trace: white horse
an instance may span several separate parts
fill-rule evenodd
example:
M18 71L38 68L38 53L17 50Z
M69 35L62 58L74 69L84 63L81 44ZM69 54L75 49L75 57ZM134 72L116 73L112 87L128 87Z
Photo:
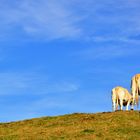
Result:
M133 109L134 108L134 104L137 104L137 108L139 103L140 89L140 74L136 74L136 75L132 77L131 84L131 90L133 99L132 108Z
M120 106L120 110L123 110L123 106L126 106L126 110L128 110L128 106L132 104L132 96L128 91L128 90L122 87L119 86L112 89L112 107L113 111L114 111L118 110L118 104Z

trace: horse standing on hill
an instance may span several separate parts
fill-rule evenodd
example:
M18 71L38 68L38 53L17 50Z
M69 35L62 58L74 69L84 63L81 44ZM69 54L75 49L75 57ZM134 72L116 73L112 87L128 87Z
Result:
M131 84L131 90L133 99L132 108L133 109L135 104L136 104L138 108L139 103L140 89L140 74L136 74L136 75L132 77Z
M128 90L122 87L119 86L112 89L112 103L113 111L114 111L118 110L118 106L120 106L120 110L123 110L123 106L126 106L126 110L128 110L128 106L132 104L132 96L128 91Z

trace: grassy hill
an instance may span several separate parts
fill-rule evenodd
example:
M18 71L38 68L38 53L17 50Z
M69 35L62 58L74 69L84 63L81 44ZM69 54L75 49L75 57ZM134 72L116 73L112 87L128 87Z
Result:
M117 111L119 112L90 114L77 113L68 115L53 117L44 117L21 121L8 123L0 123L0 140L94 140L92 139L99 140L117 140L115 139L122 140L140 140L140 113L137 111Z

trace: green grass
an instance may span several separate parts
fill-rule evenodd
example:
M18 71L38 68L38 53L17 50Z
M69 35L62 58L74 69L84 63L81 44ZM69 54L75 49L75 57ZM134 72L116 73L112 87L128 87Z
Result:
M44 117L21 121L8 123L0 123L0 140L95 140L140 140L140 116L138 111L117 111L119 112L105 113L90 114L78 113L68 115L53 117Z

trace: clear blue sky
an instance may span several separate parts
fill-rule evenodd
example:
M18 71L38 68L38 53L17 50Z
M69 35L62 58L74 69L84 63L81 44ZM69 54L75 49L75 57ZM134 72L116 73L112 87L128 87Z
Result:
M0 111L0 121L11 121L50 115L60 115L77 112L93 112L111 111L112 107L111 98L111 89L116 86L120 85L130 90L130 83L131 77L137 73L140 73L140 0L134 0L58 0L1 0L0 5Z

